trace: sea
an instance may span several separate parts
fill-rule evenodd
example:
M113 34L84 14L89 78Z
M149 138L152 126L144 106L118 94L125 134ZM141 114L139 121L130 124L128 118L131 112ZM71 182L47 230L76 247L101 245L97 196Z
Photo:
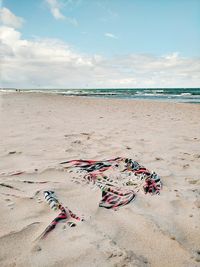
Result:
M103 88L105 89L16 89L12 89L6 88L8 89L0 89L1 92L7 92L14 91L30 93L49 93L61 95L74 97L78 96L85 97L108 98L126 99L141 100L161 101L170 102L174 102L193 103L200 104L200 88L134 88L116 89L118 88L109 89Z

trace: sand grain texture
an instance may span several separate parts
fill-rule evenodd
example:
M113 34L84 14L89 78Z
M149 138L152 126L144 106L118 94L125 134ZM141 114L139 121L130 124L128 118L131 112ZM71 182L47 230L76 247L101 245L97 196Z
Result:
M47 94L10 93L0 95L0 213L0 266L66 266L70 267L99 266L105 266L126 267L130 266L175 267L200 267L200 121L200 105L151 102L145 101L117 100L59 96ZM164 186L160 196L144 195L141 191L132 203L116 211L99 208L98 204L101 197L100 191L92 190L90 186L72 183L71 179L73 175L60 170L58 163L64 160L77 159L106 159L118 156L129 157L161 175ZM77 223L77 227L71 228L67 227L65 223L60 223L52 233L43 241L37 238L58 212L52 211L44 200L42 192L49 189L54 190L61 201L76 213L85 216L85 222ZM16 172L25 172L15 176Z

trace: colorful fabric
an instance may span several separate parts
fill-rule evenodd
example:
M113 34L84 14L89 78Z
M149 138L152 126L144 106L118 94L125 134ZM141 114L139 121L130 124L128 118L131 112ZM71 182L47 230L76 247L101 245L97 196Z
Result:
M127 190L115 187L107 187L102 190L102 198L99 204L99 207L103 207L108 209L112 208L113 209L117 208L121 206L124 206L131 202L135 197L135 194L133 190Z
M148 193L153 194L159 194L162 187L160 177L155 172L151 173L149 170L132 159L118 157L116 158L102 161L86 160L73 160L62 162L60 163L63 169L71 172L72 171L77 174L74 178L75 182L79 181L84 183L91 184L102 191L102 198L99 203L99 206L107 209L116 209L130 203L136 196L136 192L143 190L146 195ZM44 191L45 200L49 203L50 207L55 210L60 210L60 212L56 218L52 221L42 234L40 238L43 238L56 227L57 224L62 221L67 221L67 226L72 227L77 225L73 222L69 221L70 218L80 221L84 221L69 209L61 204L58 200L53 191Z
M145 193L155 194L159 194L162 186L160 178L155 172L151 173L148 169L141 165L137 162L131 159L118 157L116 158L102 161L86 160L73 160L69 161L61 162L64 170L71 170L77 173L78 177L73 179L76 180L80 178L82 182L91 183L99 187L102 191L102 198L99 204L100 207L116 209L129 203L134 199L136 195L135 191L137 192L142 189ZM132 189L127 189L127 187L132 187Z
M58 200L55 195L53 191L44 191L44 197L46 201L47 201L51 208L55 210L59 209L61 211L55 219L51 222L40 236L41 239L45 238L54 228L55 230L56 225L60 222L63 222L68 220L67 224L69 227L73 227L77 225L73 222L72 222L68 221L71 217L72 218L77 220L78 221L82 221L85 219L81 218L72 212L68 207L64 207Z
M59 202L55 196L53 191L44 191L44 197L46 201L47 201L51 208L51 209L56 210L58 209L60 204L59 203Z
M68 218L67 212L63 206L59 206L59 208L61 211L57 217L50 223L41 235L40 238L42 238L42 239L46 237L48 233L52 231L60 221L67 220Z

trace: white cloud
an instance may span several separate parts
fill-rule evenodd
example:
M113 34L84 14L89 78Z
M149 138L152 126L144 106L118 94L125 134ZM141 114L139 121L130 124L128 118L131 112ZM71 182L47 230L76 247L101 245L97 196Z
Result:
M46 1L48 4L51 12L55 19L61 19L61 20L65 19L65 16L61 13L60 9L61 7L59 2L57 1L59 0L46 0Z
M39 85L46 87L58 87L66 85L66 86L77 81L78 77L81 77L80 81L87 75L87 71L93 67L93 58L73 52L67 45L58 40L46 39L40 39L33 41L23 40L20 33L14 29L6 26L4 26L0 28L1 43L2 59L2 65L1 80L3 84L2 86L10 87L14 86L25 87L23 86L33 87Z
M65 20L69 23L75 26L79 25L78 24L77 20L74 18L68 17L63 15L61 11L61 7L64 6L58 1L60 0L46 0L47 3L50 9L51 13L55 19L60 20ZM69 3L71 2L66 2Z
M5 25L0 28L0 37L1 41L0 48L2 57L1 64L1 87L36 88L82 88L87 86L92 87L120 88L135 87L198 87L200 84L200 58L186 58L182 57L176 52L161 56L156 56L148 54L133 54L117 56L109 59L98 55L89 56L75 51L65 43L54 39L41 39L27 40L23 39L19 31L11 27Z
M0 9L0 21L2 24L10 26L16 28L20 28L22 25L24 21L24 19L20 17L15 16L10 10L4 7Z
M118 37L111 33L105 33L104 35L109 38L116 39L118 39Z
M54 18L64 20L65 18L65 17L60 11L58 8L54 7L55 8L51 8L51 12L54 17Z

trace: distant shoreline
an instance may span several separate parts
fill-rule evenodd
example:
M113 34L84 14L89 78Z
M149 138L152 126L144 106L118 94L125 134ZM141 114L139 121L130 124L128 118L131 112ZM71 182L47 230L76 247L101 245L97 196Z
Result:
M150 89L152 88L144 89L140 88L136 89L137 88L121 89L63 89L13 89L10 88L6 89L1 89L0 92L6 93L13 92L36 93L45 93L61 95L76 97L74 96L84 97L107 98L123 99L140 100L146 100L166 102L187 103L200 104L200 88L159 88Z

